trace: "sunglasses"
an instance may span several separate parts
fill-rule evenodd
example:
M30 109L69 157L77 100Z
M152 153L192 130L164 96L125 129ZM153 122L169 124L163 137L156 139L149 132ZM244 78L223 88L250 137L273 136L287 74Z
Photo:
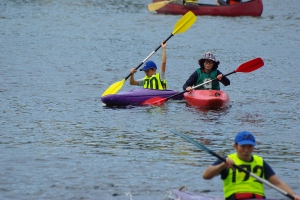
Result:
M205 60L204 63L209 64L213 64L213 61L209 60Z

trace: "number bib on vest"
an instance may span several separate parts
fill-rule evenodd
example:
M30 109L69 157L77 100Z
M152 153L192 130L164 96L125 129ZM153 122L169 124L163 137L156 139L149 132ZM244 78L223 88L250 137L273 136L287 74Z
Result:
M253 177L252 177L244 172L240 171L239 170L234 168L235 169L229 169L229 171L228 175L223 181L224 190L225 198L226 198L233 194L238 193L249 193L258 194L264 196L264 188L262 183L261 183ZM253 155L253 161L251 162L246 162L238 158L237 154L235 153L236 154L231 154L227 156L232 159L234 161L236 165L264 179L263 160L260 156Z

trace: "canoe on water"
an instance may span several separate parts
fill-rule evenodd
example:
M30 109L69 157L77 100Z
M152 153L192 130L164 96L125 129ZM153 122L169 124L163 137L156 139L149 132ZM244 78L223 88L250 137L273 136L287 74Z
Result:
M228 103L229 101L229 97L226 92L218 90L192 90L194 91L184 93L184 98L188 104L189 105L197 107L205 108L210 109L214 109L221 108L225 107Z
M200 193L196 193L185 191L181 191L177 189L175 189L171 191L171 193L170 198L176 200L178 199L183 200L224 200L224 197L220 197L214 196L209 195ZM267 200L272 200L270 199L264 199Z
M183 6L183 1L181 0L175 0L168 3L156 11L159 15L160 14L182 15L189 11L191 11L196 15L222 16L234 17L243 16L250 16L257 17L261 16L261 15L263 11L263 5L262 0L248 0L250 1L243 0L243 2L238 4L217 6L216 4L185 3L187 4ZM153 0L153 3L162 1L164 0Z
M136 106L140 106L143 102L151 98L157 97L166 98L179 93L179 92L172 90L157 90L147 89L139 88L141 89L137 89L116 93L118 94L114 94L103 96L102 95L101 100L106 106L111 107L115 106L118 107L122 107L130 105ZM173 100L181 100L183 97L183 95L176 95L178 96L174 96Z

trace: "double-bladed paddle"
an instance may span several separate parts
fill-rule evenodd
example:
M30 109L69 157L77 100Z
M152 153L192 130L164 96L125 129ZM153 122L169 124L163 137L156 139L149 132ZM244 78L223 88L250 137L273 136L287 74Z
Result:
M247 73L256 70L264 65L264 63L262 59L258 57L258 58L253 59L242 64L235 70L227 74L226 74L222 76L227 76L237 72ZM166 98L156 97L151 98L143 102L142 105L160 105L167 101L168 100L176 96L181 95L188 91L184 91L179 93L178 93ZM191 88L193 89L195 89L197 88L213 81L218 80L217 78L210 80L198 85L195 86Z
M167 1L162 1L149 4L148 3L148 8L149 12L152 12L157 10L174 1L175 0L171 0Z
M175 25L172 33L171 34L163 43L166 43L173 35L182 33L189 29L194 23L196 20L197 19L193 12L189 11L184 16L179 19ZM132 74L131 72L129 75L122 80L117 82L116 82L109 87L102 95L103 96L117 93L122 87L124 83ZM155 50L151 52L151 54L146 57L135 69L136 70L146 62L161 46L160 44Z
M276 190L286 196L290 198L290 199L294 199L294 197L286 192L280 188L279 188L268 181L250 172L239 166L235 165L233 165L234 167L235 168L245 173L249 176L251 176L261 182ZM206 147L202 144L194 140L188 136L182 133L172 130L171 132L181 137L186 140L195 145L201 149L212 155L216 157L224 162L226 162L226 159L223 157L217 154Z

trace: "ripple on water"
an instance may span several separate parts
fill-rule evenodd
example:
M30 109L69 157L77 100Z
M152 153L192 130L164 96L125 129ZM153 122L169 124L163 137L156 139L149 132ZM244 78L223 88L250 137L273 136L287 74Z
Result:
M159 107L128 107L124 109L103 107L99 97L111 84L121 80L129 74L129 69L137 66L164 40L170 35L179 16L159 15L147 11L148 1L103 2L98 0L80 1L14 1L2 0L0 4L1 35L0 50L0 106L0 133L0 199L7 199L135 199L165 199L171 189L185 186L188 190L222 196L222 184L218 177L208 182L201 179L201 172L216 159L173 134L169 130L174 130L187 134L222 156L233 152L232 143L236 132L247 130L255 134L258 143L256 151L270 163L278 175L299 194L299 142L298 137L300 114L298 69L297 65L299 44L299 14L296 0L286 4L278 0L264 0L264 12L261 18L243 17L234 18L202 16L197 18L197 22L185 33L176 35L168 41L167 77L169 88L182 92L182 85L193 71L198 67L198 60L206 50L213 52L221 63L219 68L224 74L230 72L245 62L256 57L262 57L266 65L252 73L237 73L230 76L231 86L221 87L230 96L230 106L224 110L205 111L187 106L184 101L169 101ZM160 63L161 55L160 49L150 59ZM278 192L267 188L267 197L278 197ZM120 91L132 89L127 80ZM137 72L134 77L143 78L143 73Z

